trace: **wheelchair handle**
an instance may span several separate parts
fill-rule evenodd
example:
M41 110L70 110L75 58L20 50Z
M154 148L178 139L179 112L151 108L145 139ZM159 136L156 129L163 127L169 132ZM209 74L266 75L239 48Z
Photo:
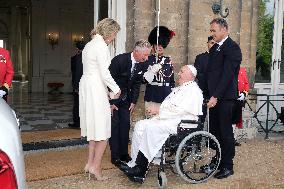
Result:
M197 124L203 124L199 121L193 120L181 120L180 124L184 123Z

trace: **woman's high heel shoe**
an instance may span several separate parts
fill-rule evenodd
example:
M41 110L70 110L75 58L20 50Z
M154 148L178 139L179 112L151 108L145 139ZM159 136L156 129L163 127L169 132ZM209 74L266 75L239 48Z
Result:
M91 179L91 175L93 175L94 176L96 180L101 181L102 181L110 179L109 177L102 176L98 176L96 172L95 174L95 171L93 169L89 169L88 176L89 181Z
M86 164L84 170L85 175L86 174L89 173L89 166L90 165Z

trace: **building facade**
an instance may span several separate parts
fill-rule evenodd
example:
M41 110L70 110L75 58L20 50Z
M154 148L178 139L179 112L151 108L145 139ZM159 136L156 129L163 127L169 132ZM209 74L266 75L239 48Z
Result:
M9 0L11 1L0 0L0 40L3 39L5 47L10 50L16 73L15 79L21 81L29 81L29 92L48 92L47 83L54 82L64 83L63 92L72 92L71 84L70 58L74 52L74 42L78 40L83 40L86 42L90 40L89 33L100 19L107 17L111 17L117 20L120 24L122 29L119 33L115 44L111 47L112 55L132 50L135 41L142 38L147 39L149 33L157 24L159 10L159 23L173 30L176 34L166 49L166 54L171 56L176 70L184 64L193 64L197 54L204 52L207 48L206 43L207 38L210 34L209 29L209 23L212 19L226 14L225 9L228 8L229 14L226 18L229 24L230 35L241 47L243 55L242 66L246 67L250 80L252 86L254 82L256 55L256 40L258 9L258 0L223 0L219 1L213 0L120 0L76 0L72 1L66 0ZM216 8L217 4L221 5L221 13L214 13L212 9L213 4Z

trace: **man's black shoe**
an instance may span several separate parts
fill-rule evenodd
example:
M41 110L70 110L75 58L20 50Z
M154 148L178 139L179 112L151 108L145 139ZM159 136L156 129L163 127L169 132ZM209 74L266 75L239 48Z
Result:
M126 162L127 163L131 161L132 159L128 154L126 155L124 155L120 157L120 160Z
M216 165L216 163L210 162L209 164L203 165L200 167L200 172L203 173L209 174L210 172L211 174L212 170L213 172ZM220 168L216 169L219 170L219 169Z
M111 161L112 163L113 164L118 168L125 173L126 173L126 170L130 168L127 164L119 159L116 159Z
M70 128L76 129L80 129L80 126L78 125L69 123L68 126Z
M234 174L234 173L233 169L223 168L219 171L219 172L214 175L215 178L220 179L226 178Z
M112 159L111 162L113 164L117 167L119 168L121 164L126 164L119 159Z
M141 184L144 182L146 175L146 171L143 171L140 167L136 165L137 166L132 167L128 167L124 172L127 176L132 182L137 182Z
M143 176L135 176L127 175L130 181L135 182L142 184L143 184L143 183L145 179L145 177Z
M129 176L139 176L141 177L145 175L145 172L143 171L142 170L139 166L135 165L137 166L131 167L127 167L129 168L125 170L125 173Z
M235 140L235 146L241 146L241 144Z
M125 163L123 161L119 166L118 168L126 174L126 171L131 168Z

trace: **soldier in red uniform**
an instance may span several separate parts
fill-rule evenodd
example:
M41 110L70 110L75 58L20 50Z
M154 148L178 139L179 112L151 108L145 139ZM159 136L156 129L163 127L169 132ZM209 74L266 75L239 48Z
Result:
M248 94L249 88L249 84L247 76L246 70L244 67L240 67L239 73L238 76L238 85L239 97L237 100L237 102L234 109L233 124L236 124L236 126L232 126L240 129L243 128L242 117L242 108L244 107L245 103L245 99ZM239 144L236 140L235 144L236 146L240 146L240 142Z
M8 92L11 86L14 74L14 70L12 64L9 53L6 49L2 48L0 48L0 97L2 97L6 102L7 100L7 98Z

